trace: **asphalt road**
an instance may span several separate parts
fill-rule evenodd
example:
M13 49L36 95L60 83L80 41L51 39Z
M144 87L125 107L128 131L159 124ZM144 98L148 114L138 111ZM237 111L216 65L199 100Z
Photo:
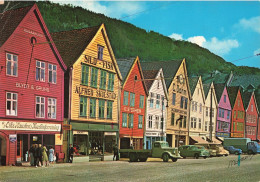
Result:
M254 182L260 182L260 154L252 156L241 156L242 160L239 167L235 164L237 160L237 156L220 157L205 159L181 159L176 162L168 162L166 163L159 159L150 159L146 162L131 163L124 159L119 161L93 162L67 164L69 163L61 164L54 164L53 166L40 168L30 167L0 166L0 182L9 181L30 181L34 182L39 181L46 181L50 182L63 181L61 182L70 181L70 182L77 181L110 181L132 181L136 182L143 181L160 181L158 182L167 181L181 181L204 182L231 181Z

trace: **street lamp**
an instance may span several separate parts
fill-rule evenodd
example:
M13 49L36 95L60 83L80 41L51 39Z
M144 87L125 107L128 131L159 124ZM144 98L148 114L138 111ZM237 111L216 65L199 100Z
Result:
M178 123L179 120L180 122L183 118L183 116L181 114L180 117L176 120L176 124L177 122L179 125L179 130L177 143L177 147L179 147L179 142L180 132L180 123Z
M161 141L163 141L164 131L163 133L163 128L164 122L163 124L164 118L163 114L164 108L163 109L164 105L164 99L162 102L162 112L161 123L162 133L162 137ZM168 105L168 99L167 101L166 108L170 107ZM167 111L166 110L166 112L167 112Z

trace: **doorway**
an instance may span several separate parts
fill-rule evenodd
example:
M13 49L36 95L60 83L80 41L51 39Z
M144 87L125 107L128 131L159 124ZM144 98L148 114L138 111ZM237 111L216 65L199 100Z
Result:
M6 165L6 157L7 147L5 138L0 135L0 166L2 166Z

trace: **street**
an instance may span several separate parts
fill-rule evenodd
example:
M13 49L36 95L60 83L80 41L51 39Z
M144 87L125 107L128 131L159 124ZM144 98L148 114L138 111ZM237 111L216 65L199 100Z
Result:
M7 181L136 181L190 181L194 182L199 181L210 181L214 182L219 181L231 181L260 182L260 154L251 156L242 155L239 168L236 163L238 156L233 155L226 157L218 157L206 159L181 159L176 162L164 162L160 159L155 159L149 158L147 162L130 163L127 159L122 159L119 161L107 161L78 163L68 164L70 163L55 164L49 167L42 167L37 168L25 166L18 167L12 166L0 166L0 182Z

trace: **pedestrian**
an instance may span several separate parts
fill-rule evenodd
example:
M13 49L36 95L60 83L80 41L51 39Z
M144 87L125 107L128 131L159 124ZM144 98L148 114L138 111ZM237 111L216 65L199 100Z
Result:
M38 150L38 144L35 144L34 147L34 152L33 150L34 154L34 166L36 166L36 168L39 162L39 158L37 150Z
M42 163L44 164L45 162L45 166L46 168L48 164L48 160L47 149L45 145L42 147Z
M42 156L42 148L41 144L38 144L38 148L36 149L37 157L36 167L39 166L40 166L39 163L41 164L41 167L43 167Z
M72 163L73 161L74 148L73 148L72 144L70 144L69 151L69 162Z
M49 150L49 163L53 164L54 158L54 150L52 146L51 146Z
M118 157L119 159L118 154L118 148L116 143L113 148L114 153L113 160L113 162L115 157L117 162L118 159L119 161Z
M31 144L31 148L29 149L30 159L30 165L33 166L34 166L34 152L35 154L34 149L35 149L33 144L32 146Z

